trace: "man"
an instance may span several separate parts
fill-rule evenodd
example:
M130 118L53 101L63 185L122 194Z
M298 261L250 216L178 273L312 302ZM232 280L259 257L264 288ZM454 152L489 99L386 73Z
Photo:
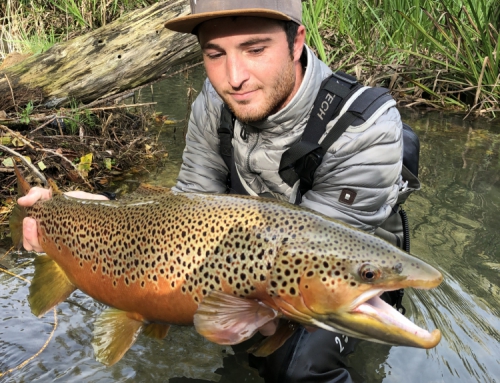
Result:
M219 134L223 105L227 105L235 117L234 123L232 180L237 180L241 187L239 192L254 195L270 195L293 203L297 201L298 185L289 185L281 179L278 171L282 154L301 138L322 82L331 75L331 70L315 56L305 44L305 29L301 22L301 0L283 0L191 0L192 15L169 20L165 26L176 31L195 34L199 40L208 77L192 108L181 169L178 178L176 190L227 193L229 169L221 155ZM302 196L300 204L372 233L389 215L397 199L402 162L402 122L392 100L383 105L364 124L349 127L328 150L315 173L312 188ZM350 382L349 374L334 361L344 355L333 336L345 343L347 338L319 330L311 334L302 329L271 357L253 361L267 381L302 382ZM36 222L27 218L24 222L24 247L28 250L41 250L36 237ZM28 196L18 199L21 205L30 205L37 200L50 198L48 191L34 187ZM76 192L75 197L105 199L105 197ZM336 123L338 117L328 124L328 129ZM229 188L234 190L234 181ZM347 348L352 350L352 341Z

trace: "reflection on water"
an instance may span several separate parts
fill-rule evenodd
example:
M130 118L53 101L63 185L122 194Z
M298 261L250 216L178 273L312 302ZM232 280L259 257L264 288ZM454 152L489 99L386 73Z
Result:
M500 222L499 210L500 126L498 122L489 124L484 121L464 121L457 117L435 113L420 115L402 110L404 119L412 125L419 135L421 143L420 177L423 186L420 192L413 195L405 205L412 224L412 252L443 271L444 281L440 287L431 291L412 290L406 294L405 303L410 309L407 315L418 324L426 328L439 328L443 334L442 342L434 349L428 351L363 343L358 351L363 351L364 359L355 354L351 356L352 365L362 372L369 382L397 382L401 381L428 382L492 382L500 377L500 279L498 275L500 260L497 232ZM378 361L382 354L387 356L386 360Z
M389 346L365 342L348 358L349 366L370 382L495 382L500 378L500 258L498 228L500 224L500 192L498 183L500 176L500 124L481 121L464 121L459 118L437 113L421 114L403 111L405 120L418 132L422 144L420 174L423 190L413 195L405 206L411 220L412 252L444 272L445 281L439 288L429 291L408 291L404 300L408 316L419 325L427 329L440 328L444 339L435 349L427 350ZM94 360L90 344L93 320L104 307L77 291L57 309L59 324L54 338L43 353L22 369L0 379L6 382L80 381L85 382L144 382L198 383L218 380L222 383L263 381L248 366L244 353L233 355L231 349L211 344L196 334L192 328L173 327L167 340L159 342L142 336L121 361L111 367L105 367ZM52 330L54 320L52 312L37 320L30 312L26 298L28 291L26 283L0 272L0 373L17 365L40 349ZM187 103L186 86L200 90L204 75L201 69L187 75L179 75L156 87L153 95L143 91L139 101L157 100L159 109L171 119L181 121L176 125L165 125L159 128L160 140L167 145L169 160L159 174L150 176L149 182L167 186L173 185L180 165L183 146L183 129ZM14 272L30 278L34 270L27 258L11 258L6 261ZM0 243L0 257L9 245Z

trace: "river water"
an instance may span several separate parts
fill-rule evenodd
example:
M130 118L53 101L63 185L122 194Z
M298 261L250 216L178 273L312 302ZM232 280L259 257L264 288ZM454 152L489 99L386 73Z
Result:
M423 113L402 109L403 118L418 133L421 143L420 178L423 186L421 191L412 195L405 205L411 224L412 253L438 268L445 277L441 286L430 291L407 291L404 300L408 317L422 327L429 329L439 328L443 334L442 342L432 350L387 346L363 341L348 359L348 364L368 382L409 382L500 382L500 235L500 121L464 120L459 116L434 112ZM55 317L53 311L38 319L31 314L27 300L28 284L22 280L0 271L0 382L151 382L198 383L216 381L227 383L263 382L249 366L244 353L212 344L201 337L192 328L174 327L163 342L140 337L137 342L115 366L105 367L94 360L91 344L93 322L103 306L78 291L57 307ZM169 158L162 170L146 177L148 182L166 186L173 185L180 165L183 146L183 130L187 101L186 88L200 90L204 75L201 67L186 74L181 74L155 85L154 92L143 90L136 101L158 101L157 110L178 124L164 124L159 129L160 139L167 147ZM8 256L0 262L11 272L28 279L33 276L32 254L25 253ZM36 354L49 338L57 321L57 326L46 348L21 368L16 367ZM0 243L0 259L10 245L7 240Z

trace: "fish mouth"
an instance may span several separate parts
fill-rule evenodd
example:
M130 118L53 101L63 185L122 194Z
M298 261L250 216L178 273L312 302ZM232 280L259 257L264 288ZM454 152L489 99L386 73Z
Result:
M393 307L380 298L380 294L369 299L355 308L352 312L356 314L364 315L375 319L391 327L395 327L403 333L411 334L411 338L416 341L416 346L422 346L425 348L430 348L435 346L440 340L441 336L439 330L435 330L430 332L418 326Z
M323 323L315 323L316 326L331 330L338 331L354 337L380 343L429 349L435 347L439 342L441 338L441 332L436 329L430 332L418 326L399 312L399 311L387 303L380 298L385 290L372 290L363 294L354 301L349 310L337 316L324 318Z

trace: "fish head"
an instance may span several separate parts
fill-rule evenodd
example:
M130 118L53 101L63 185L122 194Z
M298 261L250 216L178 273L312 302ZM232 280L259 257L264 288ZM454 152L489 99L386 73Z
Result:
M384 292L408 288L429 289L438 286L443 279L440 272L426 263L379 238L345 226L335 229L335 235L316 235L286 244L280 249L273 272L271 287L275 302L286 316L304 324L342 333L354 337L387 344L429 348L436 346L441 337L439 330L435 330L431 333L415 325L397 310L383 301L380 297ZM289 271L283 267L291 264Z

